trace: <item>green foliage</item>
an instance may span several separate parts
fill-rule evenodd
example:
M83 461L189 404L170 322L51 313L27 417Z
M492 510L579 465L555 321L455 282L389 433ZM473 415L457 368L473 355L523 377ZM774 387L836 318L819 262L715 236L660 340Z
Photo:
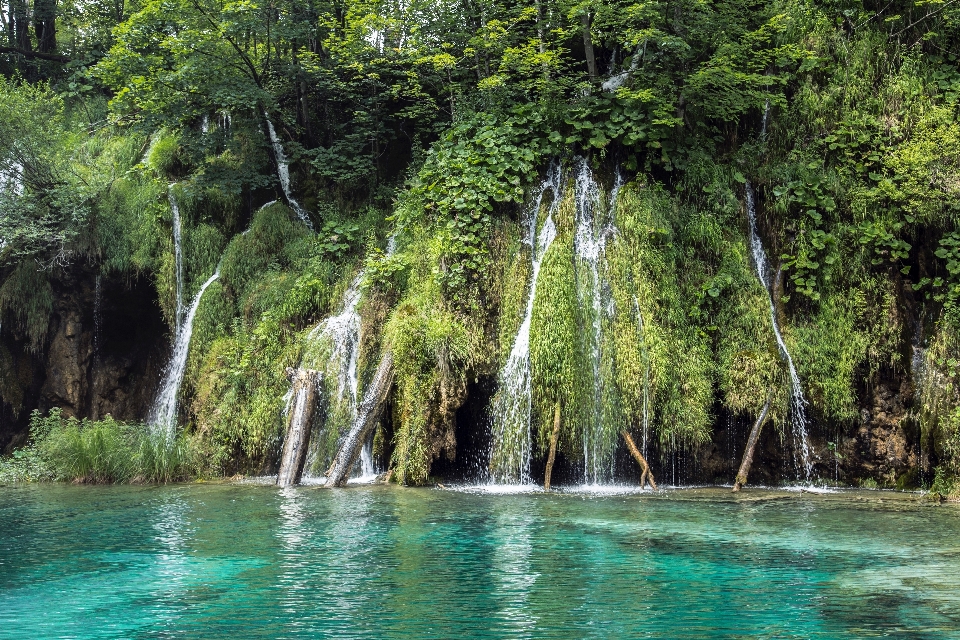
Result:
M62 100L46 86L15 82L0 77L0 235L4 240L0 255L3 262L8 263L27 258L41 257L52 264L63 264L69 257L73 243L89 215L89 203L85 201L92 187L71 169L70 154L76 150L78 141L64 121Z
M36 411L32 414L30 425L31 443L0 463L0 481L11 482L50 480L102 483L141 482L171 482L185 479L194 475L200 466L199 452L195 448L195 442L183 434L171 440L164 433L153 433L144 425L119 422L108 416L104 420L95 421L64 416L59 409L53 409L46 417Z
M221 273L224 283L239 294L244 295L251 284L255 282L267 270L288 267L304 257L308 233L304 226L294 221L291 217L290 210L283 205L273 204L262 209L255 214L249 232L236 236L232 239L223 255Z
M553 426L554 408L560 404L561 416L561 433L558 449L572 456L583 453L583 433L594 405L592 367L586 356L589 345L585 341L583 326L584 317L580 307L574 269L572 237L566 235L556 240L543 258L540 271L530 330L530 359L532 395L538 445L543 449L547 446ZM565 203L570 207L569 196Z
M514 114L502 121L489 114L452 128L434 147L397 213L399 225L418 223L425 219L434 227L442 243L443 261L442 282L449 297L461 302L490 265L488 241L493 229L494 206L498 203L520 203L524 196L524 184L551 145L536 134L544 121L543 116L535 112Z
M427 248L421 244L405 246L402 254L414 269L411 286L392 312L384 328L384 349L392 349L394 359L396 394L394 402L394 437L391 463L397 482L416 485L426 482L431 463L439 454L444 441L441 435L451 427L452 414L463 397L467 374L483 358L482 333L474 319L451 310L441 293L439 285L433 275L431 259L438 243L434 239Z
M914 373L917 378L919 404L917 414L924 437L934 445L935 452L939 455L941 464L938 470L939 486L955 485L960 477L960 339L960 320L955 307L950 309L940 318L938 329L925 352L919 370Z
M45 346L54 300L54 295L48 276L34 263L24 262L19 264L0 286L0 311L5 324L14 326L28 342L31 350L39 353Z
M179 146L177 138L163 131L160 131L154 134L147 151L145 158L147 166L160 176L169 177L175 173Z
M951 312L955 309L960 298L960 233L953 232L945 234L940 240L938 248L935 252L935 256L943 261L943 266L946 272L943 276L921 279L914 288L920 290L930 285L932 290L926 292L926 298L932 298L939 302L943 302L945 307Z
M15 450L10 456L0 457L0 484L9 484L21 482L35 482L54 479L52 474L35 447L26 447Z
M158 270L165 241L170 235L161 224L167 212L166 189L162 184L144 174L132 173L114 181L99 199L96 215L96 231L102 269L106 274L125 275L145 273Z
M860 234L859 240L860 244L864 245L870 255L871 264L878 265L887 262L894 263L908 259L911 245L896 236L894 232L898 232L905 226L900 222L894 222L889 224L890 231L882 221L877 221L863 223L858 230ZM906 271L910 267L905 267Z
M360 226L352 223L332 220L324 223L319 233L318 250L325 258L332 260L342 260L351 250L358 239Z
M631 183L622 189L616 211L620 236L610 249L611 287L618 312L610 331L615 344L616 382L626 424L632 427L647 423L665 451L703 443L709 436L715 367L710 328L715 332L713 304L728 300L723 294L727 281L725 276L706 279L707 274L714 272L712 245L726 246L722 233L704 220L686 220L684 225L677 224L688 213L659 189ZM716 297L708 292L717 289Z
M781 255L783 270L788 272L796 292L817 301L820 297L817 277L821 264L829 266L836 262L837 238L825 229L836 208L836 202L830 194L822 176L816 174L805 180L795 180L773 190L775 196L783 200L779 205L780 210L800 209L803 213L798 220L796 238L793 244L794 253ZM817 168L814 162L805 169Z
M866 296L863 291L854 290L846 294L835 293L823 300L816 315L810 318L809 322L795 328L791 343L794 357L805 385L808 400L831 419L850 422L860 417L856 394L858 388L881 363L879 358L870 363L870 354L878 356L882 353L881 345L873 343L881 336L871 327ZM899 319L884 317L883 322L896 323Z

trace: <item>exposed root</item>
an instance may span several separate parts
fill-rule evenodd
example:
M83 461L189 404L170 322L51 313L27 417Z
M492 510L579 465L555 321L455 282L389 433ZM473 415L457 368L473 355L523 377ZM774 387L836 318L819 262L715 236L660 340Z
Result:
M747 478L751 467L755 449L762 428L767 418L773 394L769 394L763 407L750 433L739 470L736 477L732 492L739 492L747 482Z
M557 447L560 429L560 404L558 401L555 406L554 419L554 424L550 441L548 459L546 464L544 486L544 491L550 491L552 471L555 461Z
M658 490L652 473L647 462L640 452L631 436L627 430L623 429L621 433L627 445L628 449L641 468L640 486L641 490L648 483L654 491Z

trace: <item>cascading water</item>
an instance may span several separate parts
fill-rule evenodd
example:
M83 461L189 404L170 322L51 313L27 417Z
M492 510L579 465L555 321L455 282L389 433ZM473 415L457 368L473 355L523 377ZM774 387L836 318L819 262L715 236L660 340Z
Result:
M553 166L541 186L528 212L529 234L525 241L531 248L531 278L524 317L514 341L508 360L499 375L498 390L492 407L493 430L493 450L491 454L491 470L494 482L526 484L530 482L530 461L532 449L530 428L531 414L531 391L529 341L533 309L539 273L543 258L556 236L556 227L552 216L560 201L561 173L559 166ZM537 234L537 221L543 198L547 191L551 191L553 198L547 218Z
M366 480L375 478L377 474L374 464L373 457L373 435L371 432L371 437L365 442L360 452L361 473L360 480Z
M594 386L594 399L591 418L587 422L582 436L584 456L584 483L597 484L606 479L606 462L612 461L609 439L605 433L603 412L604 392L602 369L604 355L602 331L604 316L612 313L612 301L605 293L605 283L600 269L605 265L606 240L613 235L616 230L610 214L612 207L605 208L601 190L584 158L578 158L576 163L575 192L576 211L574 249L578 262L586 268L585 278L578 277L578 292L582 303L588 304L592 331L590 346L590 354Z
M277 135L272 122L266 114L264 114L268 129L270 140L276 157L278 177L285 196L290 206L295 212L300 220L310 229L313 230L313 226L307 213L293 197L291 188L289 170L289 164L282 145Z
M326 365L328 372L334 372L336 381L336 398L341 402L347 402L355 413L358 389L357 365L359 353L359 336L361 319L357 310L361 295L361 286L365 273L361 272L353 281L344 296L340 313L324 320L311 331L307 338L310 343L329 345L330 353Z
M358 310L362 292L361 287L365 277L365 271L361 271L353 280L344 295L339 314L324 319L307 335L307 349L304 365L320 368L325 374L325 379L335 384L327 403L343 420L350 422L355 419L358 405L358 368L361 320ZM372 451L372 436L361 451L361 473L364 478L373 478L376 474ZM388 241L386 255L391 257L396 247L396 238L392 235ZM321 354L325 357L318 363L317 354ZM312 461L308 461L307 468L312 467Z
M780 331L772 291L773 283L771 279L766 255L758 233L756 222L755 195L751 184L748 180L745 185L747 211L749 226L751 252L759 279L767 295L774 334L781 356L788 367L791 384L791 396L790 400L795 451L800 451L803 460L798 461L797 470L802 462L806 481L811 480L813 470L807 434L806 403L801 383L790 354Z
M220 267L219 263L214 273L200 288L186 314L182 324L177 331L172 355L167 367L159 392L150 413L149 424L159 429L163 429L169 439L175 434L178 392L184 376L192 333L193 323L203 295L209 286L220 277Z
M182 230L179 206L174 194L173 189L175 185L171 184L168 189L168 198L171 209L174 246L175 268L176 303L175 314L175 327L178 332L183 319L184 308L183 303L183 295L184 283L182 259Z

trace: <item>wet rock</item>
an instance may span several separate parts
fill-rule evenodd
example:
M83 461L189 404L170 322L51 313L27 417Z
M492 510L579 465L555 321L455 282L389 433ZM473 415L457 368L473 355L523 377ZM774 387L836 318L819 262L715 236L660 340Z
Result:
M31 353L23 337L10 330L0 334L0 340L9 353L19 381L17 393L4 397L0 414L0 451L9 451L25 442L30 414L35 408L45 412L57 406L68 416L97 419L109 414L120 420L140 420L144 418L156 387L169 346L168 329L162 318L153 285L145 279L124 281L102 279L99 336L94 336L98 325L94 316L95 296L95 274L79 268L75 271L56 273L52 278L55 296L46 345L40 353Z

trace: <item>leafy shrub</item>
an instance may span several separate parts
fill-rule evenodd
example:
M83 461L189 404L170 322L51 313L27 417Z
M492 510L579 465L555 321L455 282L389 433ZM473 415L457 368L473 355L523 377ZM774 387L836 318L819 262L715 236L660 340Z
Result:
M156 433L144 425L117 421L110 417L96 421L63 416L60 409L54 408L45 417L36 411L32 414L30 424L31 443L0 463L0 481L34 481L47 479L99 483L146 482L168 482L185 479L195 474L199 458L191 438L183 434L171 439L164 433Z

